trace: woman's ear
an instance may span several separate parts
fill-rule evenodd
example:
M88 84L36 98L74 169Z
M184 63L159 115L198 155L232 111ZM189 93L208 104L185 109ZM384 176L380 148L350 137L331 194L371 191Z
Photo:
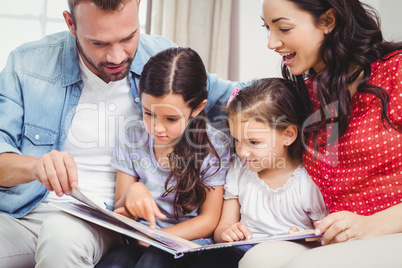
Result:
M320 17L321 25L323 28L324 34L328 34L335 28L336 24L336 13L334 9L332 8L330 8Z
M283 145L286 146L290 146L296 139L298 134L298 130L296 126L292 125L290 126L288 126L282 133L284 139L283 140Z
M204 99L202 103L194 110L193 111L191 115L191 117L196 117L205 107L207 103L207 99Z

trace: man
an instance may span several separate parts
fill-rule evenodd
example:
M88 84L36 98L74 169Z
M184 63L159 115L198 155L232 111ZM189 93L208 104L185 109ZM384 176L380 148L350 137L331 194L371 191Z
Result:
M151 56L175 44L161 37L150 36L139 33L138 12L140 0L69 0L69 11L63 13L69 31L48 36L39 41L22 45L11 53L7 65L0 74L0 151L0 260L2 267L41 267L93 267L111 246L121 243L120 235L61 212L46 203L51 202L73 202L70 196L73 187L79 186L82 191L95 196L109 204L113 204L115 171L109 166L116 135L129 121L141 119L141 106L137 86L144 65ZM241 85L217 79L214 75L208 74L209 99L206 109L210 118L218 116L219 109L228 99L234 87Z

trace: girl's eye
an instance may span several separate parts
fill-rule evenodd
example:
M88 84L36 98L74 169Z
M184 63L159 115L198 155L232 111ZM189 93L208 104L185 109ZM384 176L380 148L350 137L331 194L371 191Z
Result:
M143 113L148 116L153 116L153 114L149 112L144 111L146 112Z
M167 118L168 121L175 122L179 119L176 118Z
M283 32L287 32L291 30L288 28L281 28L280 31Z
M259 142L255 141L250 141L250 144L255 145L261 144Z

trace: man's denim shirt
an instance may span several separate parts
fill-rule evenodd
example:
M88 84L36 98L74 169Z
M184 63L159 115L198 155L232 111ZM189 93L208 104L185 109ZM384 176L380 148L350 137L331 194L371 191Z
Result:
M41 40L25 44L14 50L9 56L6 67L0 74L0 153L11 152L24 155L40 157L52 150L63 150L67 136L83 86L83 81L81 77L75 38L68 31L46 36ZM44 185L36 181L12 187L0 187L0 211L15 217L21 217L25 215L46 197L48 192ZM141 34L138 48L129 72L130 90L134 102L141 110L141 105L137 87L141 73L145 64L151 56L169 47L177 46L174 43L160 36L153 36ZM209 95L206 110L210 119L220 116L224 105L235 87L242 87L243 84L226 81L217 78L216 75L208 74L208 85Z

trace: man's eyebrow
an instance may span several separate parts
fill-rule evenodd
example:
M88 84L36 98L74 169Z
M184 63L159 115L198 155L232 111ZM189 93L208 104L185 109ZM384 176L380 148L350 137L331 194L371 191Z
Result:
M138 28L136 29L126 37L119 41L125 41L130 39L138 32ZM97 39L87 38L89 41L99 43L106 44L110 42L98 40Z
M135 35L138 31L138 27L137 29L132 32L132 33L122 40L123 41L128 40L135 36Z

